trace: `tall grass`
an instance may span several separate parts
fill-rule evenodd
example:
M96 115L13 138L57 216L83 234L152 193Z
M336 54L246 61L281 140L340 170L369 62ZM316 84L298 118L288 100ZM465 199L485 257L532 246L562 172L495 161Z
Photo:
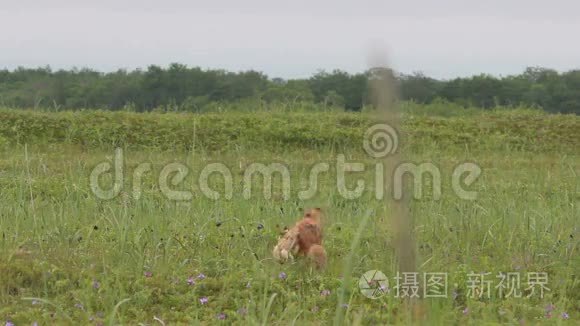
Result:
M405 324L412 320L402 301L390 293L375 301L360 295L357 280L366 270L379 269L392 279L398 271L391 230L377 227L390 217L390 211L368 190L359 199L347 200L338 193L332 171L320 177L317 197L302 201L297 196L315 163L323 161L333 166L337 153L344 153L350 161L364 162L367 171L347 177L350 189L360 177L374 190L374 161L360 149L362 133L370 117L345 113L304 115L250 114L201 115L86 112L46 113L0 110L0 134L6 141L0 152L0 321L10 320L17 324L93 324L113 322L120 324L193 324L233 323L242 324L325 324L334 318L336 309L345 309L344 323ZM490 112L476 117L432 118L407 117L404 124L410 162L432 162L441 168L443 179L442 199L433 200L427 185L424 198L409 201L416 220L415 231L420 272L448 272L449 297L426 300L426 324L507 323L564 322L560 315L566 311L572 324L579 320L580 282L575 274L580 268L578 257L580 181L580 158L576 149L577 120L564 116ZM294 222L304 207L321 206L327 213L329 222L324 232L330 265L323 273L312 270L302 260L286 266L273 262L269 253L283 227ZM550 289L543 298L467 297L466 274L470 272L521 272L524 289L526 272L548 272ZM250 201L242 197L241 181L243 168L253 162L283 162L289 167L292 175L291 200L282 199L280 182L274 181L274 196L267 201L256 192ZM99 162L110 161L117 145L124 145L127 176L123 192L113 200L103 202L90 193L89 174ZM235 183L233 199L215 201L200 195L197 175L208 162L222 162L232 169ZM192 189L195 198L184 203L165 199L157 184L163 165L180 161L192 171L178 189ZM461 161L477 162L485 172L471 189L478 191L477 201L463 201L451 190L450 172ZM132 198L132 171L142 162L152 163L152 171L143 178L143 194L139 200ZM211 181L217 190L224 186L219 180ZM366 217L368 227L358 228ZM212 142L222 142L220 147L212 147ZM200 302L202 297L208 297L207 305ZM238 127L238 138L230 133ZM548 316L547 305L555 306ZM330 295L321 295L322 290L330 290ZM352 250L355 239L359 249Z
M259 147L274 152L285 150L322 149L330 146L334 149L360 148L361 140L367 128L380 120L371 114L349 113L309 113L233 112L225 114L147 113L92 111L70 112L42 112L0 109L0 144L73 144L88 149L118 147L139 149L188 150L194 148L204 151L232 151ZM405 116L402 125L403 144L411 150L421 150L435 146L441 149L452 147L495 150L506 149L533 151L575 151L580 145L580 117L572 115L550 115L531 110L499 111L495 110L472 116L459 116L448 118L409 115Z

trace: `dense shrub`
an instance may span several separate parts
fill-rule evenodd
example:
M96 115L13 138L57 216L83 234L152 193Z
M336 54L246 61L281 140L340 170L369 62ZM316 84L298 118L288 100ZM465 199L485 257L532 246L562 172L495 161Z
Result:
M202 150L217 151L235 148L261 147L274 151L298 149L337 148L353 148L360 149L366 129L380 120L374 114L335 112L301 113L251 112L234 112L201 114L179 113L144 113L99 111L53 112L42 112L26 110L0 109L0 143L27 144L70 143L89 148L119 146L123 147L189 150L194 147ZM527 150L539 150L574 151L580 148L580 118L574 115L551 115L533 110L513 110L509 111L491 111L475 115L455 116L446 118L421 115L405 114L401 134L401 142L403 146L419 149L423 146L436 146L459 145L474 148L509 148Z

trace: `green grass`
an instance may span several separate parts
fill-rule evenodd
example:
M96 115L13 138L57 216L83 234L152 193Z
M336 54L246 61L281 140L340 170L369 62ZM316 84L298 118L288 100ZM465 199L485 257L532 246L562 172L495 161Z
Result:
M60 112L45 112L5 109L0 108L0 144L69 144L78 145L82 148L99 148L109 150L115 146L143 150L154 149L188 151L195 147L197 151L221 152L243 151L258 148L272 152L309 149L325 151L332 150L340 151L360 149L361 140L367 128L377 122L370 114L335 112L298 113L278 112L241 112L211 113L197 115L184 113L143 113L96 111ZM574 115L549 115L536 110L497 110L459 115L448 118L418 114L405 115L401 132L402 144L404 151L419 151L435 147L443 149L448 148L494 150L519 150L545 152L575 151L580 145L580 119ZM411 112L426 112L433 105L420 109L406 109Z
M410 162L434 162L443 173L442 199L434 201L427 185L423 199L410 200L420 272L448 272L449 297L420 300L426 316L416 320L403 301L390 294L373 301L361 295L356 282L365 271L378 268L392 279L397 271L390 210L368 190L358 199L346 200L337 192L334 171L337 154L344 153L349 161L365 162L368 171L346 178L352 189L358 176L374 189L374 160L361 150L362 134L372 120L364 114L334 113L263 113L190 115L89 112L48 113L3 109L0 115L0 322L11 319L16 325L43 324L161 324L154 317L168 324L330 324L339 310L345 322L371 324L502 324L533 323L572 324L580 321L579 239L580 195L579 117L554 116L530 112L497 112L447 118L406 116L401 147ZM270 252L282 228L298 219L304 207L321 206L328 215L325 243L329 256L329 266L323 273L314 272L302 261L284 266L272 261ZM527 272L548 272L550 291L542 298L499 298L496 292L488 299L467 298L466 274L472 272L521 272L524 295ZM279 180L274 179L274 194L268 201L256 192L250 200L242 198L243 169L253 162L287 164L292 176L290 200L282 199ZM101 201L90 191L89 176L96 164L111 160L115 146L125 147L125 176L123 192L113 200ZM220 161L231 169L234 180L233 198L214 201L201 195L197 178L204 165ZM176 162L189 166L190 173L178 189L192 189L193 200L178 203L164 198L157 181L165 164ZM485 172L471 188L479 193L476 201L460 200L451 189L450 175L456 165L465 161L477 162ZM312 166L319 162L329 162L332 171L320 178L319 192L314 198L302 201L298 197ZM137 165L151 162L153 170L144 177L141 199L132 198L132 175ZM207 277L191 286L186 281L202 273ZM345 275L345 259L352 258L351 275ZM342 287L347 309L338 304ZM556 307L548 319L545 308L552 303ZM218 189L224 185L218 178L210 181ZM559 317L563 311L570 315L569 321ZM369 224L357 232L366 216ZM281 271L289 275L284 281L278 277ZM216 317L221 313L228 315L224 322ZM208 304L200 304L201 297L208 297ZM330 295L322 297L321 290L330 290Z

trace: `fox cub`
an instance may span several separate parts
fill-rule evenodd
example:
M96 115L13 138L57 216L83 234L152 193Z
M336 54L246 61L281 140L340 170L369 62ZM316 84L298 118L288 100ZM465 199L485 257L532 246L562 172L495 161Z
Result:
M306 211L302 219L296 223L293 227L287 230L274 248L273 255L281 264L289 260L293 260L296 255L303 255L308 256L318 269L325 267L327 259L325 250L322 246L322 213L320 208L313 208Z

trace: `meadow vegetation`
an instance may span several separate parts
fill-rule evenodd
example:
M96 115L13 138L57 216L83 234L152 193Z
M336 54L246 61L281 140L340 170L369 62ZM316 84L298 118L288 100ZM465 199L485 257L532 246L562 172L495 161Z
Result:
M408 162L432 162L442 171L442 197L436 201L427 182L422 197L410 200L419 271L448 273L448 297L418 300L423 313L413 314L393 291L374 301L361 295L357 280L366 270L381 270L389 277L392 286L398 269L393 247L390 209L374 195L374 167L377 161L362 150L364 131L378 120L371 113L320 109L316 112L285 107L276 110L240 112L223 107L221 112L200 113L107 111L89 110L57 112L0 108L0 322L10 321L17 325L84 324L280 324L327 324L339 316L354 324L533 324L537 323L572 324L580 321L579 239L580 235L580 118L575 115L551 115L538 110L498 108L482 111L439 103L424 105L404 102L400 147ZM322 207L326 213L325 246L330 260L326 270L317 273L300 260L283 266L273 261L270 252L284 226L292 225L306 207ZM257 190L249 200L242 197L243 169L252 162L285 164L291 172L291 199L283 199L280 181L274 177L272 198L267 199ZM111 162L116 148L124 148L125 181L120 195L111 200L101 200L92 193L88 178L100 162ZM491 296L470 297L466 275L488 271L495 286L498 272L520 272L523 298L500 297L492 285ZM232 170L234 181L233 199L209 199L199 191L198 177L205 164L220 162ZM366 171L347 177L347 187L352 188L360 177L369 186L359 199L345 199L337 192L335 170L337 154L344 154L349 161L365 163ZM175 189L190 189L194 197L186 201L168 200L159 189L159 177L164 165L177 162L187 165L191 173ZM475 201L460 199L452 190L450 174L460 162L476 162L484 174L469 188L479 194ZM320 177L317 196L301 201L296 193L305 188L312 165L328 161L332 171ZM546 272L550 279L543 299L526 289L526 273ZM151 173L145 175L140 199L134 198L132 173L141 163L151 163ZM216 189L223 189L223 181L218 178L209 180ZM112 177L104 177L103 186L110 185Z

